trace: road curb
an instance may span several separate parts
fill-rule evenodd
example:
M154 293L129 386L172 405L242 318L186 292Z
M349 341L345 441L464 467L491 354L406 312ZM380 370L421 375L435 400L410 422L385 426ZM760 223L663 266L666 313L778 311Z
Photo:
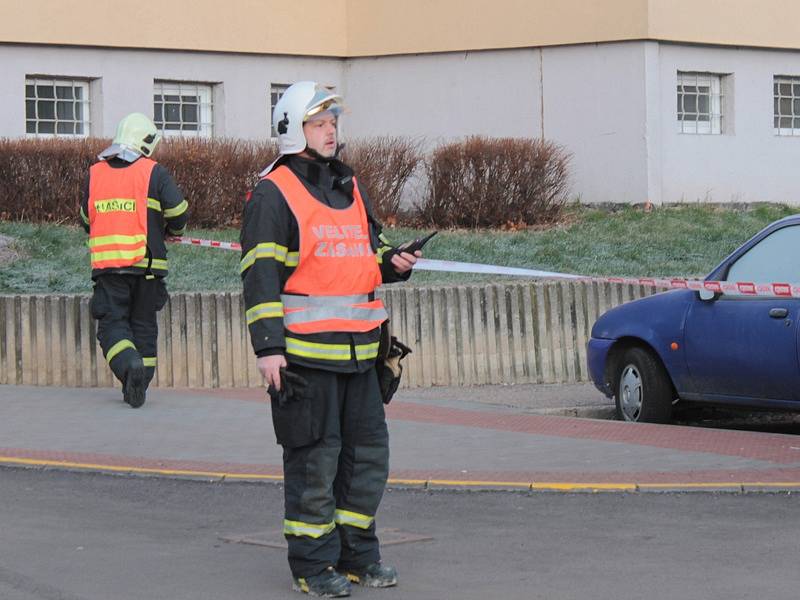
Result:
M477 481L429 479L390 478L387 484L388 489L424 490L430 492L458 491L471 492L489 491L493 492L562 493L588 493L592 494L623 493L719 493L742 494L767 493L790 493L800 491L800 482L679 482L657 483L617 482L569 482ZM140 468L128 466L106 465L61 461L30 459L0 456L0 468L42 470L96 474L127 477L150 477L170 479L180 479L219 483L248 483L283 484L282 476L262 474L235 473L215 471Z

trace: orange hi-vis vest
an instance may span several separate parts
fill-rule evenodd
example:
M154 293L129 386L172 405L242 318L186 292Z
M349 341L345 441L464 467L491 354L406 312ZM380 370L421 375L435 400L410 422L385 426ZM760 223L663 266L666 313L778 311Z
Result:
M281 192L298 223L300 242L298 266L285 283L281 300L283 304L285 329L298 334L310 334L328 332L368 332L380 326L389 317L380 299L371 299L382 278L375 254L372 250L366 209L354 179L353 203L347 209L335 209L325 205L312 196L293 172L287 166L281 166L266 176Z
M88 213L90 230L89 239L91 269L119 268L133 265L145 258L147 246L147 202L150 177L156 162L143 156L125 168L113 168L104 161L94 164L90 169Z

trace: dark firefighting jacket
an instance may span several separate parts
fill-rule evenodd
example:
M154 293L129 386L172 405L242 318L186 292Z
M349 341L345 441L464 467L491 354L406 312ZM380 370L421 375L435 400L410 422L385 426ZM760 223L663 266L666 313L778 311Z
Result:
M285 329L282 295L287 281L298 265L300 254L300 233L297 220L277 185L268 179L261 179L245 203L240 241L242 246L240 269L243 282L246 318L253 348L257 356L284 354L289 362L315 368L339 372L364 372L375 365L380 335L379 326L364 332L331 331L315 333L296 333ZM354 202L349 168L337 161L325 162L290 155L280 161L295 174L308 192L318 201L334 209L348 208ZM388 260L393 248L382 235L380 224L373 217L370 203L361 185L360 192L369 221L369 244L379 267L382 283L406 280L410 274L398 275Z

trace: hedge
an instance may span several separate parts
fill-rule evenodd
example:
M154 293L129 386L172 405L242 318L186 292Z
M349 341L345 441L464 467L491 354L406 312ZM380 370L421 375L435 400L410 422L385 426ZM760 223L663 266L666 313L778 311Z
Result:
M567 197L569 155L557 145L541 140L474 137L438 146L427 157L422 154L423 141L393 136L354 140L346 146L341 157L355 169L360 185L366 189L379 219L388 224L470 228L499 227L522 227L556 220ZM89 168L109 140L91 138L79 140L49 139L0 139L0 219L40 222L77 222L78 208ZM164 139L154 157L173 174L190 204L191 227L236 227L240 222L243 198L256 182L258 173L278 155L275 143L234 140ZM408 181L422 175L427 191L421 199L406 199Z

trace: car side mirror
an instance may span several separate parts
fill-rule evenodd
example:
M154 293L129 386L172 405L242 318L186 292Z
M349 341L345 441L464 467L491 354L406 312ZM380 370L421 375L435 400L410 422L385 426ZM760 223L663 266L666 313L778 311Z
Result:
M697 291L699 298L703 301L712 301L716 299L718 295L717 292L703 288Z

